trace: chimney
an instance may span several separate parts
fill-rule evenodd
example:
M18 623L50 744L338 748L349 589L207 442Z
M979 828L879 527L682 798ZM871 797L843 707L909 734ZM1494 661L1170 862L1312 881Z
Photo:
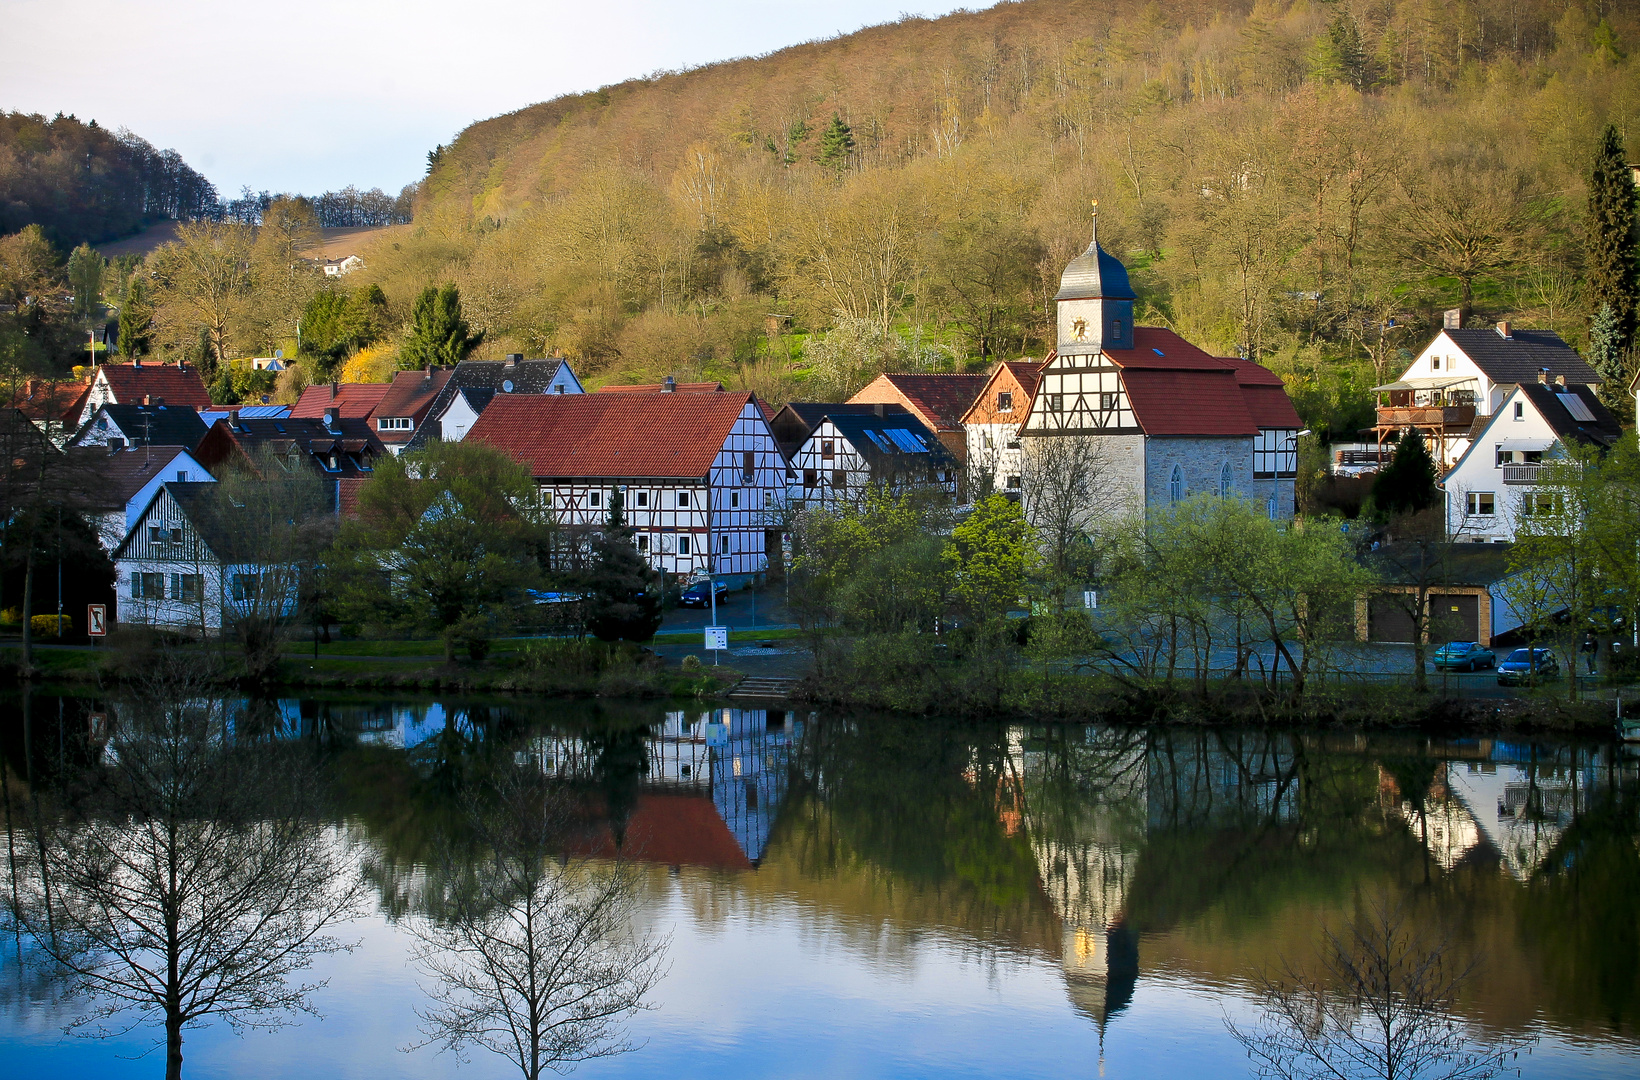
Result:
M876 416L880 418L886 418L886 406L882 403L876 403L873 407L873 411Z
M150 395L144 395L141 404L144 406L152 406L152 399Z
M523 354L513 353L506 354L505 368L513 368L524 359Z
M338 429L340 417L338 408L331 407L326 409L324 415L324 419L325 427L329 430L334 431Z
M134 356L132 359L132 363L134 367L140 368L142 366L141 357L139 356Z
M240 416L238 408L230 408L228 411L228 419L231 429L238 430L242 430L240 426Z
M432 364L428 364L425 368L424 373L424 379L430 380L434 371L434 367Z
M667 375L664 380L660 390L664 393L674 393L676 389L676 384L673 376Z
M110 454L116 454L125 448L126 440L122 437L108 439L107 446Z
M1462 328L1461 314L1461 309L1448 309L1443 314L1443 329L1458 329Z
M1564 388L1566 385L1566 379L1564 375L1557 375L1555 378L1555 385Z
M1540 368L1538 371L1538 380L1539 384L1546 385L1550 382L1550 372L1548 368Z
M337 381L333 380L330 384L330 400L334 401L338 395L339 389L339 385Z
M186 365L185 357L179 357L177 361L177 366L179 370L185 369Z
M33 377L26 380L26 397L31 400L36 393L37 383Z
M1510 321L1501 321L1496 324L1496 330L1500 337L1507 339L1512 339L1511 326Z

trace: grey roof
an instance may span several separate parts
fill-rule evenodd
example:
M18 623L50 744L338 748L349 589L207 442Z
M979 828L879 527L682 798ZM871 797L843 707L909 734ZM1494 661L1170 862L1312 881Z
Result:
M104 403L81 427L69 443L76 444L93 430L100 416L105 416L132 445L195 447L209 427L194 408L176 406Z
M1117 299L1135 299L1136 295L1131 287L1125 266L1099 246L1097 239L1097 216L1095 216L1093 236L1086 251L1068 264L1062 275L1061 286L1054 300L1094 298Z
M218 485L213 483L167 481L158 488L138 518L138 527L131 529L111 556L117 560L139 532L142 519L149 513L156 502L169 492L206 548L220 561L234 561L242 544L237 542L210 500L216 498Z
M555 385L571 385L579 388L580 384L566 360L558 359L513 361L462 361L455 368L446 384L435 398L425 414L430 419L440 418L458 393L464 396L476 413L481 413L497 393L534 394L552 394ZM423 424L406 444L405 451L420 450L433 435L430 425ZM560 369L567 369L568 380L559 379Z
M1512 329L1510 338L1505 338L1494 328L1445 329L1445 334L1495 383L1536 383L1541 368L1548 368L1551 375L1564 376L1568 383L1594 385L1599 383L1599 377L1583 358L1552 330Z
M1555 386L1532 382L1521 384L1520 391L1530 400L1559 438L1607 447L1615 444L1622 432L1621 425L1609 410L1598 399L1593 389L1586 385ZM1579 419L1572 411L1576 402L1581 402L1589 420ZM1570 409L1565 399L1572 399Z
M173 471L169 468L179 455L191 452L191 447L151 445L140 448L129 448L112 453L100 448L83 448L74 451L97 478L97 490L93 495L107 509L122 508L147 484L156 476Z
M885 415L910 416L909 411L899 404L790 402L777 412L769 421L772 435L789 461L812 433L829 416L862 415L874 415L881 412Z
M931 469L950 469L956 466L956 460L935 435L913 415L896 407L896 411L860 413L830 413L825 417L867 462L873 473ZM909 431L911 444L921 447L913 450L902 445L903 438L894 435Z

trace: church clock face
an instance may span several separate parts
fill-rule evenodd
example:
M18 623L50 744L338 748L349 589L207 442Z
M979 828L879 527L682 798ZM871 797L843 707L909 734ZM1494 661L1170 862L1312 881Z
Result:
M1073 334L1075 340L1079 342L1086 340L1087 322L1085 319L1079 318L1073 321L1071 326Z

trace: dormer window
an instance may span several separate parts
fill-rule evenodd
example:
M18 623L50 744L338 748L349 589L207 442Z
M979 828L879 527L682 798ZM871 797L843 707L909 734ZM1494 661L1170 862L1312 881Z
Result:
M411 417L380 417L377 422L379 431L389 431L410 430L412 425Z

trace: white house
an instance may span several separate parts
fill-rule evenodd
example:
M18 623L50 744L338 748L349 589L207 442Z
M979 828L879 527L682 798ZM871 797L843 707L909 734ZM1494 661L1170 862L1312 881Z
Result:
M1539 381L1540 375L1572 385L1598 386L1598 376L1581 356L1552 331L1514 328L1510 322L1500 322L1491 328L1465 328L1449 326L1440 331L1396 381L1373 388L1380 396L1375 434L1379 449L1398 432L1414 426L1422 433L1439 467L1452 467L1515 386Z
M789 460L794 477L788 498L796 505L822 505L857 500L874 484L893 488L938 487L954 498L958 491L959 463L938 437L904 407L890 404L860 406L852 403L849 409L830 408Z
M340 259L325 259L321 263L324 274L328 277L335 277L344 276L365 265L362 259L357 255L348 255Z
M1514 539L1518 517L1548 508L1537 487L1544 460L1553 458L1570 442L1609 448L1621 435L1621 425L1598 399L1592 386L1548 381L1524 383L1512 388L1443 479L1449 534L1480 542L1506 542Z
M236 606L249 611L262 602L258 594L269 577L270 567L235 559L233 538L215 528L204 504L211 494L211 483L166 481L160 485L112 556L116 569L117 621L180 631L202 630L205 634L221 632L225 616ZM294 595L284 601L287 611L295 606Z
M1293 517L1296 444L1301 424L1279 377L1251 361L1211 356L1167 329L1133 326L1134 295L1124 265L1098 245L1096 233L1087 250L1067 266L1056 298L1058 338L1055 351L1040 368L1040 381L1020 429L1025 470L1052 453L1051 439L1091 438L1110 495L1106 507L1141 514L1203 492L1245 498L1264 508L1274 520Z
M1012 496L1018 496L1022 485L1023 461L1019 434L1021 423L1030 410L1040 379L1042 363L1030 360L999 363L961 420L967 444L968 497L991 491L1001 491Z
M110 553L116 550L152 500L161 485L168 482L214 483L214 477L193 457L188 448L177 446L143 446L128 449L116 448L105 456L96 450L87 452L98 456L88 461L99 480L100 508L89 517L101 546Z
M524 360L522 354L509 354L505 361L464 361L458 364L426 412L426 420L407 443L405 449L411 451L419 450L428 439L439 438L445 441L462 441L491 401L501 394L584 394L584 388L567 361L562 359Z
M562 525L596 527L606 523L615 492L621 492L626 522L635 530L635 542L654 568L682 580L710 572L742 584L767 571L770 553L780 550L780 535L772 514L785 492L785 462L755 399L751 394L498 394L474 424L467 438L486 442L512 455L531 470L543 499Z
M204 436L209 424L195 409L177 406L115 403L109 402L98 406L87 421L66 441L68 447L141 446L177 446L194 448Z

